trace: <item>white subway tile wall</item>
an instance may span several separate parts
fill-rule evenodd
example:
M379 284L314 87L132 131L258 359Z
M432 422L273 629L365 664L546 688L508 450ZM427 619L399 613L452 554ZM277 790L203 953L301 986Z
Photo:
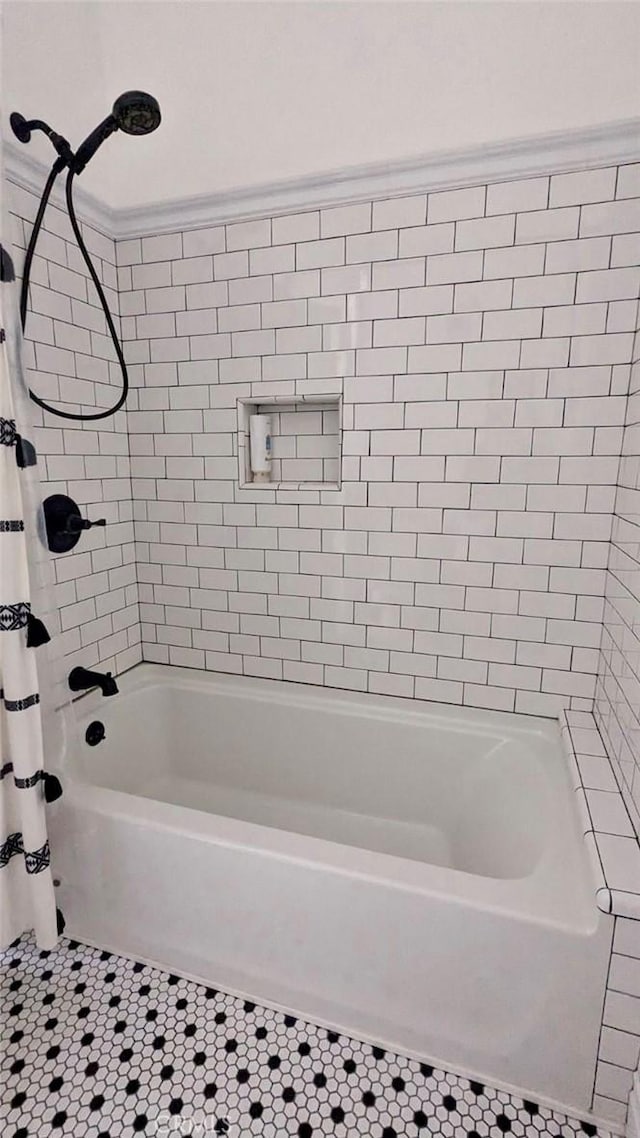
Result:
M597 1062L595 1067L593 1108L597 1115L624 1126L633 1075L640 1057L640 922L637 918L640 899L640 857L632 823L621 796L615 774L615 759L609 756L592 714L569 711L561 715L561 729L588 855L591 862L598 906L603 912L617 914L611 921L612 938Z
M624 1126L627 1115L627 1104L634 1074L640 1060L640 922L622 917L615 917L613 950L611 954L596 1073L593 1109L599 1115Z
M640 832L640 485L640 316L636 301L636 334L615 502L609 568L607 576L601 651L601 667L597 683L594 713L609 752L615 762L616 773L637 831Z
M67 490L110 523L84 536L78 551L56 560L65 651L121 670L139 658L414 697L555 716L561 707L591 710L597 675L612 519L623 436L632 447L633 423L624 417L637 320L639 199L630 197L638 167L629 166L386 200L116 243L100 234L87 230L121 326L133 386L126 413L83 428L48 416L38 417L37 442L49 488ZM61 211L51 210L36 262L27 335L32 384L43 396L89 407L108 405L119 379L99 307ZM342 391L341 490L239 487L237 401L263 405L288 397L332 397ZM334 471L333 428L326 413L317 432L296 430L278 442L291 471ZM35 208L35 197L13 186L20 245ZM632 524L618 510L614 525Z
M155 661L552 716L563 707L590 711L595 690L613 509L634 340L640 270L635 262L640 201L625 195L632 175L623 167L341 207L117 244L124 336L135 388L128 415L144 657ZM292 490L239 486L236 423L237 399L266 404L278 397L343 393L341 490ZM319 464L326 441L301 431L286 441L292 461Z
M73 552L54 557L56 602L60 618L62 649L70 662L121 672L142 659L126 413L123 409L112 418L84 424L55 417L32 405L33 439L38 452L40 476L44 493L67 493L78 502L84 515L92 519L105 517L108 525L86 531ZM34 259L24 354L27 380L37 395L63 410L93 412L111 406L117 399L121 386L119 370L99 302L64 212L50 205ZM114 241L88 226L81 227L118 324L118 291ZM36 196L14 185L10 185L15 268L21 274L25 246L38 204Z

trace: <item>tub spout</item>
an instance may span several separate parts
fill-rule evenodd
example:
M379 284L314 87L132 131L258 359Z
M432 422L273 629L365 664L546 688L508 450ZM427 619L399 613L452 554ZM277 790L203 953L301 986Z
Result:
M72 691L82 691L96 686L100 687L103 695L108 696L114 695L119 691L116 682L111 673L104 674L88 670L80 666L72 669L68 678L69 686Z

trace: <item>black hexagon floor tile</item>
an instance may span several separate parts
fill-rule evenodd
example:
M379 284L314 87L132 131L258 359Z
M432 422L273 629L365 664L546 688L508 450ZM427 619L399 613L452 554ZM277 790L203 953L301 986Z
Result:
M4 1138L130 1138L143 1134L158 1138L227 1136L231 1138L356 1138L420 1138L427 1135L445 1138L579 1138L607 1134L592 1125L412 1059L408 1059L146 965L64 939L54 952L38 951L30 937L24 937L0 956L0 987L4 1025L0 1045L0 1067L5 1081L0 1103L0 1132Z

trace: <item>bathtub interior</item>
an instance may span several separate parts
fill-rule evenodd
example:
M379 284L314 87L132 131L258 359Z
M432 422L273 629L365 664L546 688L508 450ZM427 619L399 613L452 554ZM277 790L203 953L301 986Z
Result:
M562 826L561 798L549 770L549 749L560 768L559 737L551 724L530 720L526 727L514 730L514 718L498 714L446 717L436 711L408 711L403 701L316 697L294 685L209 678L201 683L173 668L165 681L143 664L115 701L89 699L80 722L81 736L96 714L106 721L106 738L99 747L88 747L83 738L75 753L75 775L83 782L226 817L491 878L512 879L527 877L542 858L545 839L541 818ZM146 673L147 683L135 682Z

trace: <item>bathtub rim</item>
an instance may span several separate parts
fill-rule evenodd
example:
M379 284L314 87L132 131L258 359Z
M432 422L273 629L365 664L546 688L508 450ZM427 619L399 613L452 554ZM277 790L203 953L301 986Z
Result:
M118 675L118 680L128 686L111 699L130 694L138 688L151 686L146 680L147 675L158 685L169 686L172 676L181 679L191 687L223 691L240 683L244 690L260 701L293 703L302 709L310 703L332 701L346 714L355 710L360 702L366 703L369 714L376 706L383 712L379 718L401 718L412 723L415 719L441 721L452 731L470 728L474 725L488 731L498 731L507 723L512 725L511 730L519 734L545 736L557 746L561 744L561 718L470 706L412 697L398 696L319 685L303 682L260 677L180 665L159 664L154 662L140 661ZM99 689L94 688L73 698L72 703L77 717L85 714L85 709L105 707ZM456 723L447 721L454 714L461 716L465 723L456 728ZM287 699L277 697L278 692L289 695Z

